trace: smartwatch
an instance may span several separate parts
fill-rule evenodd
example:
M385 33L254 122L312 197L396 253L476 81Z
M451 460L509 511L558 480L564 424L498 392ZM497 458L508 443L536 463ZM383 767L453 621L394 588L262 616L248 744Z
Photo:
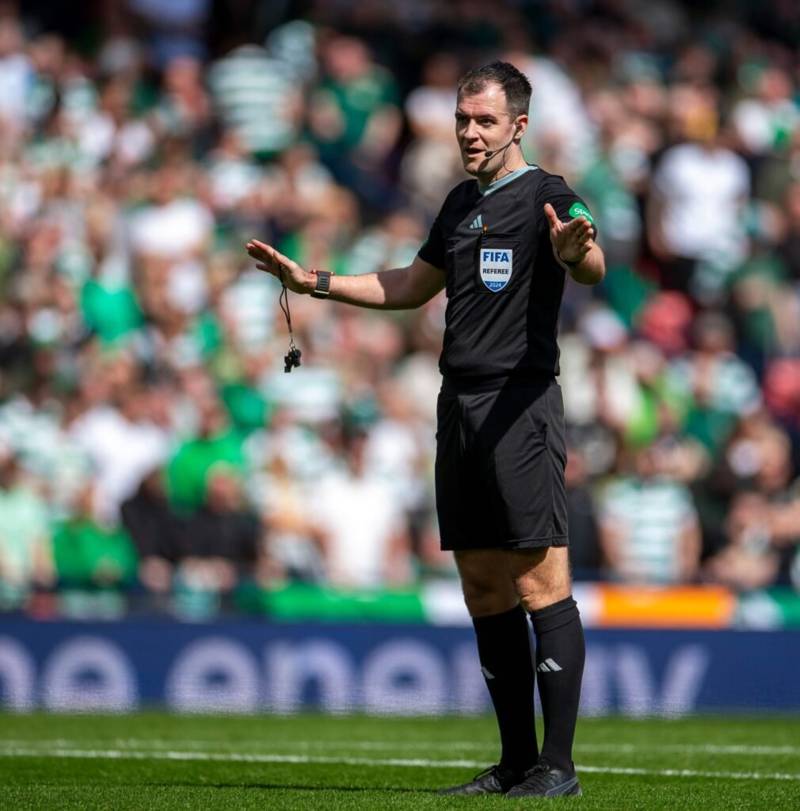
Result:
M330 278L332 274L330 272L322 270L315 270L311 271L316 275L316 284L314 290L310 293L311 297L316 298L323 299L328 297L330 293Z

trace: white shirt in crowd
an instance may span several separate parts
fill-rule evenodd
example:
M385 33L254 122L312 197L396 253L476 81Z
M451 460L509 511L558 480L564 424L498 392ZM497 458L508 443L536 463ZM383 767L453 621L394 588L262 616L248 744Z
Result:
M70 436L90 457L95 467L96 473L95 509L99 518L113 523L117 520L121 503L135 492L144 476L163 463L169 454L171 440L167 432L150 422L132 422L111 406L97 406L80 417L71 427Z
M315 519L327 536L327 552L326 557L330 582L347 587L379 587L387 580L385 567L393 539L401 530L401 516L398 504L391 488L383 482L372 477L358 478L346 471L338 471L323 478L316 491L315 504Z
M723 148L709 149L694 143L685 143L667 149L653 177L654 191L663 204L660 226L667 249L674 255L734 266L747 255L747 242L743 225L744 205L750 190L749 174L745 161L733 152Z

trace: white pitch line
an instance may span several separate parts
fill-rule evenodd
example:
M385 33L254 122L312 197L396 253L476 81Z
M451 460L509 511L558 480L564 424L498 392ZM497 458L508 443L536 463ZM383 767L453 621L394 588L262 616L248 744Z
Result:
M800 755L800 747L788 745L701 744L593 743L576 743L575 750L580 752L619 753L657 752L693 753L731 755ZM239 748L243 746L266 749L270 747L270 741L229 742L217 740L173 740L142 738L119 738L106 741L79 739L53 739L38 741L15 739L0 739L0 752L5 747L79 747L83 745L103 746L109 743L120 748L156 749L173 747L177 744L183 747L202 749L217 748L229 745ZM282 749L289 748L308 749L351 749L368 751L433 750L493 751L496 747L495 743L423 741L359 741L327 740L299 741L282 741L277 745Z
M231 753L184 751L144 751L104 749L98 750L18 748L0 751L0 757L44 757L85 759L199 761L261 763L318 764L336 764L360 766L390 766L421 767L436 766L444 768L478 768L484 765L482 761L462 760L440 760L397 758L370 759L341 756L316 756L287 754Z
M589 743L575 745L576 750L586 751L630 753L642 751L663 752L683 752L713 754L746 755L800 755L800 747L788 745L777 746L761 745L715 744L640 744Z
M100 750L18 748L0 752L0 757L41 757L82 759L198 761L261 763L318 764L333 764L359 766L390 766L420 768L480 768L486 765L483 761L463 760L441 760L398 758L386 758L378 759L278 754L256 754L166 751L161 752L105 749ZM696 777L744 780L764 780L800 782L800 773L781 773L717 771L678 769L651 769L631 767L593 766L576 765L579 772L646 776L692 778Z
M652 769L628 767L587 766L576 764L575 769L583 772L596 773L672 777L682 777L691 778L696 777L745 780L763 780L800 781L800 773L731 772L678 769Z

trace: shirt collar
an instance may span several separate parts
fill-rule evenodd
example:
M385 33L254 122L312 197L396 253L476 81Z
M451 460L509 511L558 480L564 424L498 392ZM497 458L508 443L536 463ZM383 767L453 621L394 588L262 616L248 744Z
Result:
M495 181L482 188L478 181L478 189L481 195L485 196L494 192L506 185L518 177L528 172L536 170L537 166L526 165Z

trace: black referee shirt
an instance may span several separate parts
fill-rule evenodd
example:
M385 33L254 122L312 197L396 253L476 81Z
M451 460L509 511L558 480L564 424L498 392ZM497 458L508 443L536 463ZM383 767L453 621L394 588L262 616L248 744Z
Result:
M527 166L480 190L476 180L462 182L449 193L418 256L446 272L446 324L440 370L447 378L491 378L552 376L558 374L557 324L566 273L555 260L549 237L549 224L542 208L549 201L564 223L582 214L591 220L587 206L561 178L537 167Z

